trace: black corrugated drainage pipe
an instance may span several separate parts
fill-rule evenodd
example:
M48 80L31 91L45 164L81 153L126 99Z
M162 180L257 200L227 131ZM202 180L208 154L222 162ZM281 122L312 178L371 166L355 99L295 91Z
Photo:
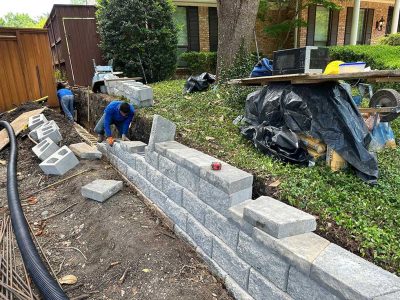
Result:
M67 300L69 299L53 277L49 273L41 259L30 234L28 225L24 216L19 197L17 181L16 167L17 165L17 146L16 137L13 129L8 122L0 121L0 128L4 127L8 133L10 144L10 149L9 160L7 170L7 190L8 204L11 216L12 225L21 254L27 270L35 285L39 291L43 299L48 300Z

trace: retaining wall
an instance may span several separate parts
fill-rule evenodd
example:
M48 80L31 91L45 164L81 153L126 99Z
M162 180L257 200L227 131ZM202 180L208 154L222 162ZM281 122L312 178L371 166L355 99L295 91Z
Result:
M221 171L211 171L210 164L217 159L173 141L176 129L173 124L159 116L155 116L149 143L144 153L136 153L123 142L117 143L112 147L99 143L98 148L120 172L159 208L163 211L173 224L175 233L192 245L214 273L223 280L228 290L238 299L372 299L377 300L400 299L400 278L372 264L311 232L316 227L313 217L281 202L267 197L261 197L255 200L251 200L253 176L223 162Z

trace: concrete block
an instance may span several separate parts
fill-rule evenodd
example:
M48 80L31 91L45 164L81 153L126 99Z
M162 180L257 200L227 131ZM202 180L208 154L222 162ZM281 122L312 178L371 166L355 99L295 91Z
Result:
M142 176L138 173L138 175L136 179L135 178L136 184L136 186L145 196L150 198L150 189L151 183L148 181ZM132 175L133 174L128 172L128 174Z
M237 252L240 257L249 264L257 271L265 277L283 291L286 291L289 267L289 264L280 257L270 252L267 248L253 240L253 239L241 231L239 234L239 240L237 248Z
M107 149L105 143L97 143L96 148L97 146L97 150L101 152L103 154L107 156Z
M135 155L135 157L136 171L145 178L147 178L147 168L148 164L146 162L144 157L137 155Z
M165 194L172 200L180 206L182 206L182 201L183 187L182 187L176 183L165 176L163 176L162 179L162 192Z
M236 255L236 253L227 246L220 240L218 238L214 238L213 244L212 259L223 269L231 276L233 280L237 282L241 288L247 290L250 266Z
M129 167L125 162L117 157L116 158L116 165L115 165L119 171L120 172L125 176L127 176L127 171Z
M122 141L120 142L121 144L122 150L132 153L144 153L145 151L145 147L148 145L140 141Z
M157 143L169 141L173 141L175 138L176 129L176 125L172 122L158 115L154 115L152 127L150 135L149 144L148 146L150 150L154 150L155 148L155 144Z
M157 169L159 168L158 159L159 154L157 152L151 151L147 148L149 147L145 147L145 158L146 162L152 166L153 167Z
M166 208L167 196L153 186L151 186L155 188L151 188L150 190L150 194L149 196L150 200L154 202L167 216L172 219L171 216L168 215L165 210ZM186 227L183 228L186 229Z
M174 227L174 231L177 236L182 240L183 240L193 247L196 248L197 246L194 240L181 228L177 225L175 223Z
M193 194L187 190L185 188L182 193L182 206L194 217L202 224L204 224L205 220L205 216L208 209L208 206Z
M276 286L267 279L263 277L263 276L253 269L250 270L249 280L248 293L256 300L272 299L281 300L291 300L292 298L286 293L277 288Z
M111 197L121 190L122 190L123 186L123 182L114 180L96 180L86 185L81 188L81 194L85 197L99 202L103 202Z
M154 168L152 166L148 165L147 168L147 180L154 185L157 189L162 190L163 184L163 178L165 178L165 177L162 173L158 171Z
M234 299L239 300L254 300L254 298L252 297L233 280L231 276L227 275L225 279L225 285L228 292L232 295L233 295Z
M138 177L141 176L137 171L130 167L128 167L127 170L127 174L126 176L129 181L136 186L137 186L138 181Z
M211 257L212 253L213 234L209 231L201 224L195 219L191 216L190 215L187 219L187 227L186 231L188 234L196 243L207 255Z
M136 155L133 154L128 152L123 152L120 157L121 160L125 162L128 166L133 168L136 169Z
M396 292L379 296L373 299L374 300L396 300L400 299L400 291Z
M31 131L30 130L29 136L36 141L39 141L38 137L38 133L39 129L45 124L43 124L36 127L36 128Z
M257 228L254 228L253 237L255 240L263 245L272 252L280 255L290 264L295 267L303 273L309 276L311 268L313 262L330 243L329 241L313 233L306 233L281 239L277 239Z
M164 156L177 163L181 162L180 161L180 156L176 156L172 155L167 156L167 150L183 150L183 152L185 152L189 150L191 150L192 149L184 145L173 140L170 141L155 143L154 151Z
M220 213L226 217L230 217L229 208L252 198L252 188L240 191L230 195L217 188L213 185L201 178L199 182L199 187L198 194L199 198L212 207Z
M49 121L47 119L44 115L45 114L40 114L38 115L29 117L28 122L28 127L30 131L34 130L34 129L43 124Z
M178 184L195 194L197 194L199 186L200 178L200 177L196 175L192 172L184 167L183 167L179 165L177 167L177 180Z
M313 263L310 277L319 284L322 284L339 293L339 297L347 299L371 299L385 294L389 294L400 290L400 278L389 272L384 270L352 253L336 245L331 243L316 259Z
M167 198L162 208L166 215L176 224L181 228L186 230L187 219L188 215L187 211L183 208L179 206L174 202L171 200Z
M294 299L303 300L316 300L325 299L338 300L340 299L330 292L312 280L305 274L299 271L294 267L290 267L289 273L289 277L287 290L288 294L292 296Z
M62 138L58 128L52 125L49 125L45 124L39 128L37 132L37 136L39 141L40 142L46 139L46 138L50 138L55 143L61 142Z
M79 164L78 160L71 150L66 146L64 146L54 153L40 164L39 166L45 174L50 175L62 175L64 174Z
M226 163L222 162L222 166L221 170L217 171L212 170L210 165L209 165L200 169L200 177L206 180L215 186L222 190L228 194L232 194L240 191L252 188L253 179L253 175L250 174L232 166Z
M93 160L95 159L99 159L102 157L102 153L95 148L83 142L82 143L72 144L69 147L74 154L80 158L85 159Z
M239 227L241 231L245 232L247 235L252 236L253 232L253 225L244 220L243 215L244 208L249 202L254 201L250 199L229 208L229 215L228 219L232 221L234 223Z
M224 281L224 280L227 275L227 273L209 256L199 247L197 247L196 250L197 253L200 257L206 264L211 272L213 274L220 279Z
M244 209L244 219L250 223L276 238L283 238L313 231L316 229L316 221L315 217L298 209L270 197L261 197L248 204Z
M162 156L159 156L159 171L165 175L172 180L176 182L177 181L176 177L177 169L177 165L173 162L166 158Z
M235 250L237 245L238 239L239 229L232 223L230 223L228 219L221 215L211 208L208 208L206 213L204 226L210 231L227 244L231 248Z
M47 138L32 148L32 150L38 158L42 161L46 160L49 157L54 153L60 149L60 147L56 144L49 138Z

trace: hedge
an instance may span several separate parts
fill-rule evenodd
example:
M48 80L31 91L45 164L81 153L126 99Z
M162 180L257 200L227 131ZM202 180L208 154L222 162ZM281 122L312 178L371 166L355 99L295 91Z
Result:
M186 52L181 55L181 59L186 62L189 70L192 75L197 75L204 72L208 72L216 75L217 57L217 52Z

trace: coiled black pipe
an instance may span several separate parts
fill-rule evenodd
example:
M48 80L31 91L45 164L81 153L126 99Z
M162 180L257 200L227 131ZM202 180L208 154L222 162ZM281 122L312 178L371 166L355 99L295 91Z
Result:
M9 123L5 121L0 121L0 128L3 127L7 130L10 142L10 148L9 161L7 169L7 190L8 204L11 216L12 225L21 254L27 270L44 300L67 300L69 299L53 277L49 273L41 259L30 234L28 225L24 216L19 196L18 190L16 170L17 162L17 143L15 134L13 129Z

